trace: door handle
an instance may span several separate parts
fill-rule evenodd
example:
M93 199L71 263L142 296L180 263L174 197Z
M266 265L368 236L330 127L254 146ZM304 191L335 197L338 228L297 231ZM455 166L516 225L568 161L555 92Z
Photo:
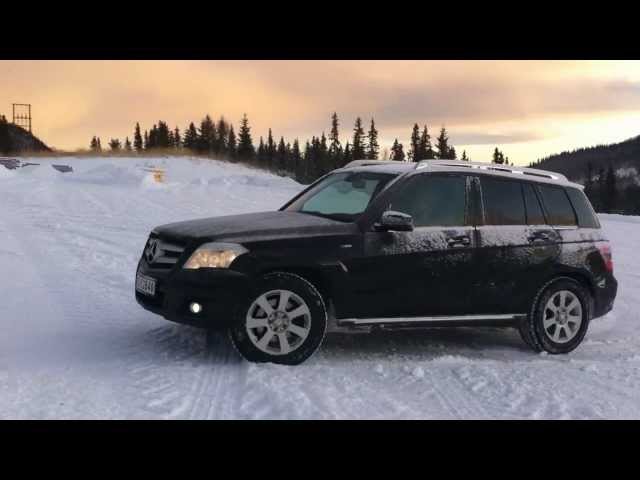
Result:
M451 237L447 239L447 243L450 248L457 248L466 247L470 245L471 241L469 236L465 235L459 235L461 236L457 236Z
M532 242L540 241L545 242L550 241L550 237L548 233L544 232L538 232L534 233L528 237L529 242L534 243Z

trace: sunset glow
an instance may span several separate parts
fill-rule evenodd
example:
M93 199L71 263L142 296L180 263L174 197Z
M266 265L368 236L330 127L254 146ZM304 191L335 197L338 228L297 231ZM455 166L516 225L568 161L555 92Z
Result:
M433 138L444 124L459 155L465 150L472 160L489 161L492 150L498 145L514 164L522 164L562 150L620 141L640 134L640 62L598 61L143 61L0 61L0 112L10 119L12 102L33 104L33 132L51 147L68 150L87 148L91 137L98 134L102 139L131 137L137 120L145 130L161 119L183 131L190 121L198 122L207 113L217 119L221 114L236 125L244 112L248 113L255 144L271 126L275 137L306 139L329 131L331 112L339 113L342 142L349 140L356 116L361 116L366 126L373 116L380 132L381 150L388 148L396 137L407 147L412 124L428 125Z

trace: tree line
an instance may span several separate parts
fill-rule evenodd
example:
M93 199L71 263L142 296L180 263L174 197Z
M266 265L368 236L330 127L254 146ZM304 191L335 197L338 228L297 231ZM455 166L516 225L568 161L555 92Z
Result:
M356 118L349 140L343 145L340 134L340 121L335 111L331 117L331 125L328 136L323 132L318 136L313 136L302 145L298 138L288 142L282 135L278 141L270 128L265 138L260 135L256 148L247 115L242 116L237 134L234 126L222 116L215 122L209 114L201 120L198 126L192 121L182 133L177 126L171 130L166 121L160 121L144 132L137 122L133 132L133 142L127 136L123 142L114 138L110 139L108 147L111 151L142 152L163 149L186 151L219 159L250 164L291 177L302 183L308 183L334 169L339 168L354 160L383 160L415 162L434 159L457 159L456 149L450 142L448 133L444 125L433 142L427 126L420 127L417 123L413 126L407 148L396 138L389 150L385 149L381 152L378 139L379 135L375 120L371 119L366 130L360 117ZM95 135L90 141L90 150L97 152L102 151L101 139ZM508 163L508 158L496 148L493 159L494 163ZM459 160L470 161L465 150Z
M640 215L640 186L633 175L628 178L620 177L611 161L606 168L600 161L595 167L593 162L587 161L581 175L577 174L574 165L566 172L554 165L549 168L548 159L543 159L532 163L528 166L546 170L559 171L571 179L584 185L584 192L596 212L603 213L621 213L629 215ZM566 154L586 152L590 149L579 149Z
M590 161L586 168L584 185L585 185L584 193L586 194L597 212L608 213L620 213L636 215L640 215L640 186L633 178L625 184L619 179L613 166L610 164L606 170L600 166L596 174Z

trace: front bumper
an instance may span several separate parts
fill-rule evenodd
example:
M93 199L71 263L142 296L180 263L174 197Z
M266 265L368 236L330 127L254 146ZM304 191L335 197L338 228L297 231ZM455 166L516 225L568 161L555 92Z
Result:
M233 320L240 306L244 304L253 286L249 276L237 271L225 269L212 269L184 270L178 267L173 271L151 269L142 259L138 265L137 271L156 280L156 292L154 296L145 295L135 290L136 300L142 307L171 321L204 328L219 329L227 327ZM189 306L193 301L202 304L202 311L197 314L191 313Z

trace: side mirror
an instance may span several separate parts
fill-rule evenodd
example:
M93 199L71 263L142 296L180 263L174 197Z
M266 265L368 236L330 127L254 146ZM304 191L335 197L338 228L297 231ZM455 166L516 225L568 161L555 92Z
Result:
M379 231L413 231L414 227L412 216L401 212L388 210L383 213L379 222L374 225L375 229Z

